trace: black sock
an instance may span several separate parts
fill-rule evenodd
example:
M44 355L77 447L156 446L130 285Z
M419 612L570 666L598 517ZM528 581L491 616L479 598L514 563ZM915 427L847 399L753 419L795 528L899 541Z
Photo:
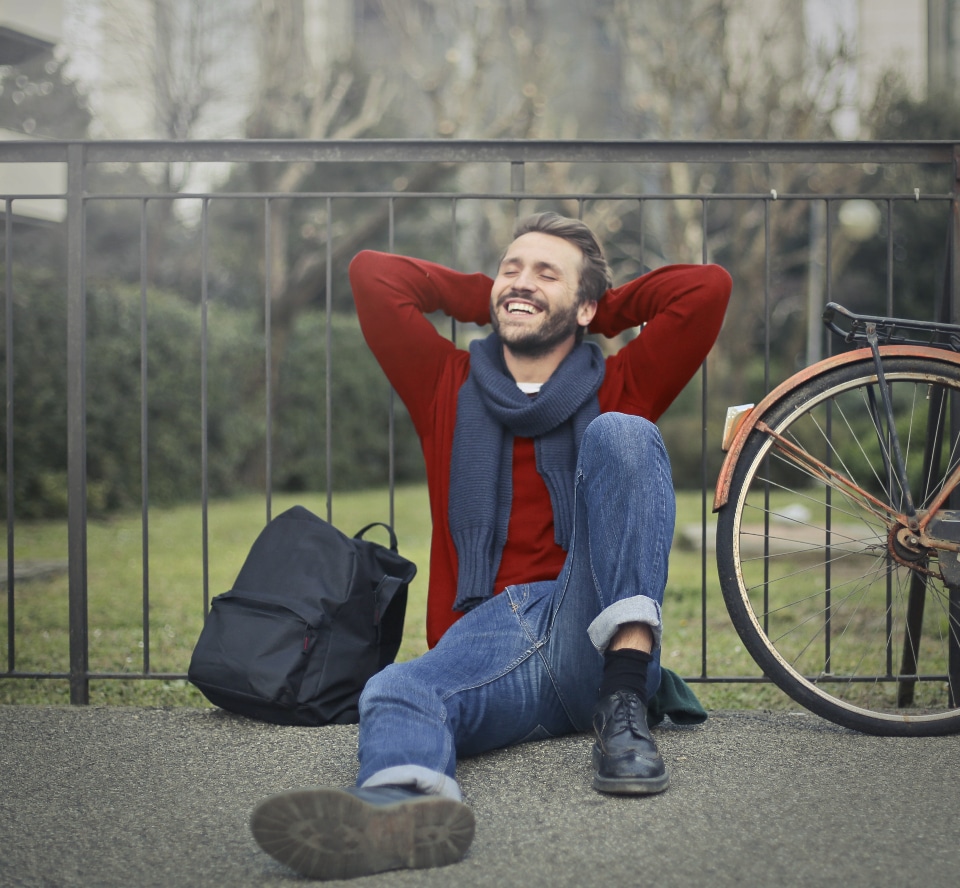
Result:
M653 659L652 654L639 650L623 648L612 651L608 650L604 654L603 674L598 697L603 699L621 690L635 692L645 706L648 704L646 684L648 665Z

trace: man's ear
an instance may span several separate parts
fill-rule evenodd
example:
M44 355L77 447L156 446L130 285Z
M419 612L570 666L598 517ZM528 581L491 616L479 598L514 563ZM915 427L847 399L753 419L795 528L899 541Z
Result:
M598 302L594 300L582 303L578 307L577 317L578 325L587 328L592 321L598 309Z

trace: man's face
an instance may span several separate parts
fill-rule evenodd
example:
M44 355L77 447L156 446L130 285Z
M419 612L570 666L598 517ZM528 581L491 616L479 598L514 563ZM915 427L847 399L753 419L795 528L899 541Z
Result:
M579 305L577 299L582 254L579 248L564 239L539 232L530 232L516 239L508 248L500 265L491 293L491 320L493 328L513 353L533 357L541 357L575 337L579 326L588 325L596 310L596 302Z

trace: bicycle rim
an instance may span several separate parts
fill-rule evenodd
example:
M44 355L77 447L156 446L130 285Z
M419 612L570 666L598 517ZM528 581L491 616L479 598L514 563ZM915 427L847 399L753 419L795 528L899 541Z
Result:
M743 642L768 677L802 706L839 724L870 733L890 735L931 735L960 732L960 593L943 580L940 559L953 556L906 546L901 533L891 554L889 542L895 514L904 510L902 490L883 455L890 453L873 364L870 360L829 370L785 395L761 418L776 434L758 428L749 435L735 468L728 502L718 516L717 558L722 589L731 618ZM897 429L907 467L908 483L917 508L924 510L960 460L950 434L960 428L960 369L951 363L923 358L885 358L883 368L892 392Z

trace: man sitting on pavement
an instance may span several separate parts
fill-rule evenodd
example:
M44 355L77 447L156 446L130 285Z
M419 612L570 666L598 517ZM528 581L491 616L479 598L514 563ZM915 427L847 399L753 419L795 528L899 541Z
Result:
M292 790L265 799L252 814L253 835L264 850L299 873L320 879L349 878L397 868L441 866L461 859L472 841L475 823L456 782L456 758L529 741L593 729L593 786L600 792L640 796L665 791L670 779L648 725L648 707L660 685L661 611L676 512L670 464L655 422L699 368L719 332L732 285L728 273L716 265L666 265L615 289L600 244L585 223L543 212L520 221L492 279L412 258L366 251L351 263L351 283L364 336L411 415L424 451L433 524L427 616L428 652L415 660L392 665L370 680L360 701L358 786ZM493 332L462 350L440 335L426 316L439 309L461 323L491 324ZM610 337L642 324L642 332L609 358L584 337L587 330Z

